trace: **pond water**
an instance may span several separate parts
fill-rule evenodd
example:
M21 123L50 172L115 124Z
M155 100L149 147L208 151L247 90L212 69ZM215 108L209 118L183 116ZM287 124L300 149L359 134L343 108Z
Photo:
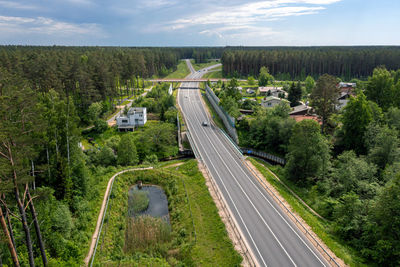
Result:
M147 185L142 187L141 191L147 191L149 199L149 204L147 209L141 212L135 214L131 217L134 217L146 215L154 217L158 217L163 219L169 223L169 219L168 202L166 195L162 188L158 186L147 186ZM139 190L137 186L133 186L128 193L130 195L134 194L135 190Z

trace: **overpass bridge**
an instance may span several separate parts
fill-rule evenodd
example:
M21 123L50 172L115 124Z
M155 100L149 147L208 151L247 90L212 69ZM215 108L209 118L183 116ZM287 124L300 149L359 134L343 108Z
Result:
M232 79L228 79L224 78L219 79L211 78L213 79L195 78L180 78L176 79L147 79L146 81L152 82L154 87L155 83L164 83L162 82L172 83L173 87L175 87L174 83L182 83L181 88L184 89L196 89L198 88L197 84L192 84L194 83L205 82L209 81L212 82L216 82L220 81L224 82L228 82ZM247 81L245 80L237 80L240 81Z
M216 82L221 81L226 82L231 80L229 79L223 78L219 79L211 78L213 79L195 78L194 79L188 78L181 78L179 79L148 79L145 81L155 82L153 83L169 82L173 83L192 82L207 82L208 80L212 82ZM243 80L238 80L241 81ZM244 79L243 81L245 81Z

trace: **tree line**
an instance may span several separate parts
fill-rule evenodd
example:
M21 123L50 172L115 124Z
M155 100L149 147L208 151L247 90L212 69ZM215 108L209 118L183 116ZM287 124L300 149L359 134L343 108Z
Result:
M222 54L223 72L227 77L246 77L250 75L258 76L260 69L264 66L268 68L270 73L279 80L303 80L309 75L316 78L323 74L329 74L347 80L354 78L365 79L372 74L374 68L383 65L390 70L400 69L400 47L382 46L372 47L227 47Z
M106 110L112 109L113 101L125 92L126 88L137 88L145 86L141 78L149 78L155 75L162 77L174 71L180 59L193 57L199 62L203 62L210 58L221 58L222 48L132 48L110 47L63 47L59 46L47 47L23 46L0 46L0 73L5 72L23 78L34 91L47 92L52 88L63 97L71 97L79 115L83 120L87 110L93 102L103 102Z

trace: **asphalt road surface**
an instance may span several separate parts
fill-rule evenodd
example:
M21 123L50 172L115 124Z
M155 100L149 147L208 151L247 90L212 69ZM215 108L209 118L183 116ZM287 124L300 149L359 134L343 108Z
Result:
M230 210L246 240L259 266L330 266L326 261L290 219L286 215L279 206L260 184L244 164L233 146L220 130L212 126L203 126L202 123L209 120L198 89L198 83L183 83L178 93L178 102L182 109L187 122L187 126L200 156L216 182L228 205ZM186 78L199 78L213 67L197 72L191 67L190 61L186 61L192 73Z

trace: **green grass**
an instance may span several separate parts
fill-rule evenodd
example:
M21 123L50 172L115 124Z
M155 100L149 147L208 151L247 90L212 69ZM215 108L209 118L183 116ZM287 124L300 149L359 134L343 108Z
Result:
M212 106L210 102L206 96L202 92L202 96L206 105L208 108L209 112L211 112L211 115L214 122L217 126L225 131L227 131L225 125L224 125L222 120L216 112L214 108Z
M224 78L222 73L222 69L217 71L207 72L203 77L203 78L208 79L220 79Z
M241 256L234 250L231 241L228 236L224 225L219 216L218 211L205 183L205 180L201 173L198 169L196 160L189 160L183 165L179 166L178 172L182 175L182 179L184 180L189 198L190 203L197 235L197 241L191 252L191 257L197 266L238 266L242 260ZM179 182L178 186L180 190L184 190L183 184ZM186 223L189 224L188 220Z
M82 217L80 218L74 218L75 223L79 223L84 225L85 229L79 232L80 237L73 242L76 242L76 246L80 248L82 253L77 261L83 264L84 257L86 257L93 232L94 232L97 221L98 215L104 196L108 181L113 174L123 169L121 168L110 167L106 168L102 167L97 167L91 171L89 176L88 183L88 187L90 189L85 197L85 203L87 203L87 207ZM70 264L65 266L71 266Z
M185 61L180 61L178 65L177 66L177 70L171 73L165 77L163 78L168 79L177 79L184 78L191 73L187 66Z
M122 174L115 181L110 203L111 209L108 210L95 261L95 266L209 266L239 266L242 260L241 256L234 250L233 245L228 236L224 225L219 216L218 211L210 195L203 176L197 167L197 160L183 160L184 164L178 167L172 167L165 169L158 169ZM128 220L126 216L128 208L128 189L139 179L148 184L157 184L163 188L167 196L170 213L171 229L171 240L151 246L140 252L128 253L124 252L125 234ZM142 265L137 263L143 258L147 258L147 265ZM194 228L196 232L196 241L195 243ZM128 262L132 264L123 265ZM181 161L173 161L176 163Z
M197 71L204 68L218 64L218 62L212 61L213 62L201 63L194 63L196 62L192 59L191 61L192 65L196 71ZM220 66L219 68L221 68Z
M274 177L266 168L270 168L279 171L275 174L282 179L283 170L281 167L271 166L260 160L248 157L255 167L262 173L264 177L279 193L288 203L291 207L312 229L317 236L340 258L347 264L351 266L364 266L361 259L352 248L344 244L335 236L330 232L331 226L330 222L322 220L313 214ZM295 190L288 185L291 189L297 193Z

